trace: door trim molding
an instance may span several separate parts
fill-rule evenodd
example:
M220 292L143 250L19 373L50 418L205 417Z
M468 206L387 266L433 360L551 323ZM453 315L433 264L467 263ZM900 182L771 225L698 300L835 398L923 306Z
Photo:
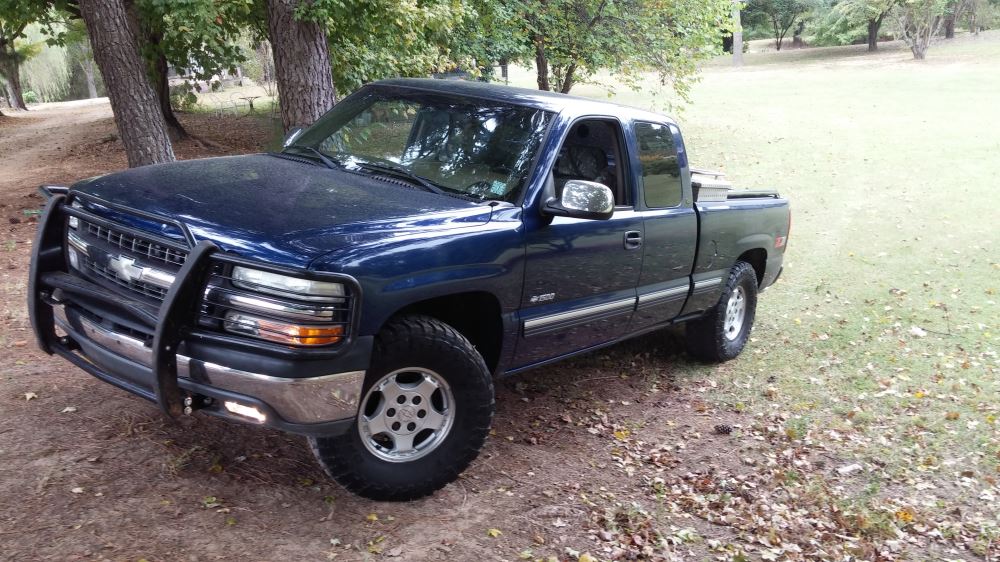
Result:
M525 337L541 334L559 328L564 328L607 318L624 313L631 312L635 309L636 301L635 296L630 298L617 300L602 304L578 308L563 312L525 320L523 324Z
M689 290L689 284L639 295L638 306L639 309L665 303L674 300L682 296L686 296Z

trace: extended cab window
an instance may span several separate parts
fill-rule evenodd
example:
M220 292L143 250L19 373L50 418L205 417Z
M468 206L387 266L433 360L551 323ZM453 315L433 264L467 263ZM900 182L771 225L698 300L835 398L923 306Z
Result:
M362 97L341 103L302 135L295 145L314 147L347 167L375 164L405 169L409 173L428 181L445 191L476 199L517 200L551 119L551 112L486 100L470 100L413 92L403 92L397 97Z
M638 144L645 204L651 208L673 207L679 205L682 199L682 185L678 157L673 135L669 127L665 125L648 123L636 123L635 130Z

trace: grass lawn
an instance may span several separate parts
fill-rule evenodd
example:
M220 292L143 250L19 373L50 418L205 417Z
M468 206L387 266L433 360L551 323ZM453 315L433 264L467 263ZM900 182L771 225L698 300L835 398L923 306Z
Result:
M1000 296L1000 33L935 45L924 63L913 62L908 51L893 45L872 56L852 47L748 55L746 68L730 69L726 60L711 62L679 117L693 163L726 171L739 187L775 188L791 199L794 221L782 281L762 296L752 343L738 360L717 367L710 377L719 385L714 397L723 407L744 413L779 432L767 447L814 449L827 461L802 476L801 489L833 498L858 535L907 542L907 537L940 535L965 547L940 557L997 559L1000 462L1000 359ZM648 95L619 90L614 100L654 110L659 102ZM605 98L603 89L584 85L573 93ZM686 366L691 377L706 375L704 366ZM530 86L531 75L515 75L515 81Z

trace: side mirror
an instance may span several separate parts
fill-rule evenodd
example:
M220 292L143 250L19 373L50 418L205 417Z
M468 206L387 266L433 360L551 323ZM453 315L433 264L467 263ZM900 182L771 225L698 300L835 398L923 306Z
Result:
M304 129L300 127L295 127L287 133L283 142L283 148L286 148L293 144L298 137L303 133Z
M607 220L614 214L614 197L610 188L603 184L596 182L580 180L569 180L563 187L561 196L558 200L553 197L544 204L543 209L547 214L575 218L598 220Z

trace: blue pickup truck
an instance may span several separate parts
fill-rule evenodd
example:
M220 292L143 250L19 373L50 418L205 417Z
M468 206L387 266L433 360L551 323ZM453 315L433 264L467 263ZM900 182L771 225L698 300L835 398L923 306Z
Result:
M368 85L341 102L308 129L292 131L280 152L152 165L84 180L70 187L44 187L49 200L35 240L29 283L29 311L39 346L104 381L156 403L170 417L200 412L304 435L329 476L357 494L380 500L406 500L428 495L456 478L478 454L488 434L494 410L493 380L683 322L690 355L704 361L723 361L737 356L748 341L759 292L779 278L790 225L788 202L772 192L726 191L693 177L677 123L656 113L563 95L479 83L432 80L392 80Z

